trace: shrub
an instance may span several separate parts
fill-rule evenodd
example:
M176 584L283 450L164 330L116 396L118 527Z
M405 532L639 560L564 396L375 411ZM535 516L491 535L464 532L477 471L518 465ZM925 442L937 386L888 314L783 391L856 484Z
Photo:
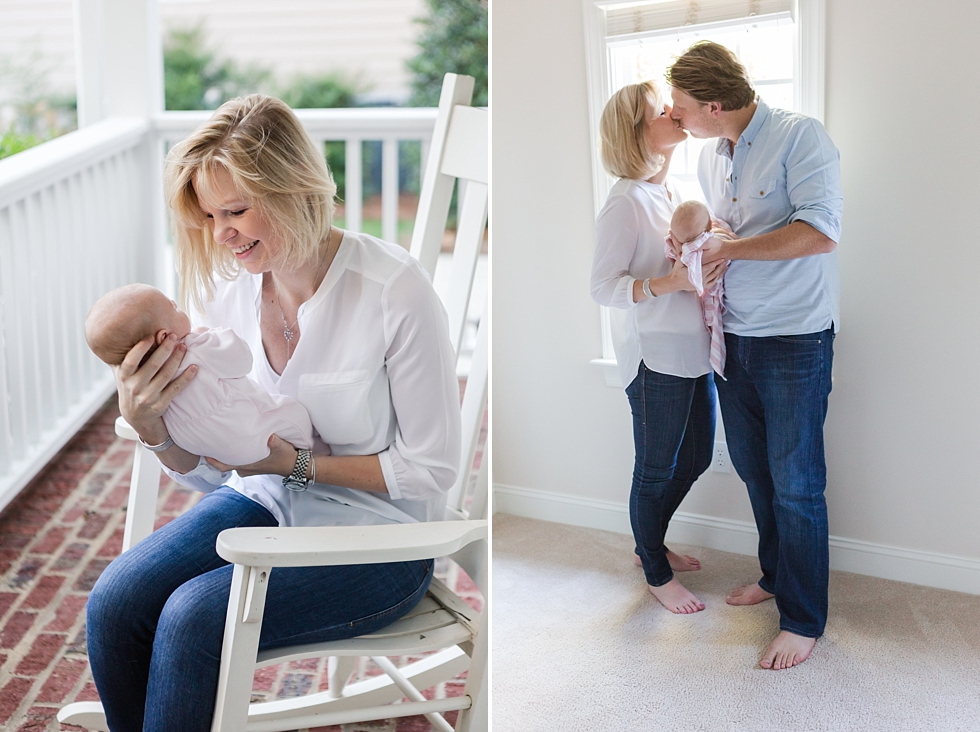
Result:
M408 103L412 106L437 106L444 74L448 72L470 75L475 78L473 106L488 106L488 12L475 0L425 0L429 10L428 16L417 21L424 26L418 42L421 51L406 64L413 74L413 93Z

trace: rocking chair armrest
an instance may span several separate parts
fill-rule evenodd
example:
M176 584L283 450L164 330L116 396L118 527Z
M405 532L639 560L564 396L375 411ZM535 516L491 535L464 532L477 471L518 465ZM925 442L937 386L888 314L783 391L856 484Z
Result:
M216 545L218 554L232 563L255 567L293 567L383 563L427 559L452 554L470 543L488 538L488 520L465 520L365 526L242 528L226 529L219 534Z
M116 435L127 440L138 441L138 435L129 423L121 416L120 416L115 419L114 427Z

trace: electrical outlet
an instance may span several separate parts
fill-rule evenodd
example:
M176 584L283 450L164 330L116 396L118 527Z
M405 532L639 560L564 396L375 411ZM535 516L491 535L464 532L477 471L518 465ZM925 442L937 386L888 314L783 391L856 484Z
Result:
M715 472L730 473L732 472L731 464L728 450L727 443L723 441L716 441L714 444L714 452L711 466L711 470Z

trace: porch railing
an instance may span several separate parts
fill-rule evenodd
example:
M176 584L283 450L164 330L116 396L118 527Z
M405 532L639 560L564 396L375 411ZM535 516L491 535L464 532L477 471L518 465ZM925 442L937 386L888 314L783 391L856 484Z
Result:
M208 118L209 112L168 112L152 120L113 117L0 162L0 509L7 505L115 389L110 370L91 354L84 341L83 321L93 302L107 290L138 280L171 289L162 192L162 154L165 144L179 139ZM361 141L382 141L382 238L396 242L398 221L398 141L421 140L423 161L435 119L436 109L369 108L365 109L298 110L297 114L315 141L344 141L346 153L345 228L361 230L363 221Z

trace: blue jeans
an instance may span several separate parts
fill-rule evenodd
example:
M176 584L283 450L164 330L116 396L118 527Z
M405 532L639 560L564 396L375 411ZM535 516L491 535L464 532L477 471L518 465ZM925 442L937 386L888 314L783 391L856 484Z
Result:
M726 333L727 360L725 370L727 381L719 383L718 388L730 455L737 474L746 483L759 534L760 588L774 594L780 614L780 629L814 639L824 632L828 607L829 556L827 507L824 494L826 483L823 430L831 384L834 333L829 329L819 333L773 337L745 337Z
M649 585L660 586L674 578L667 559L664 537L671 518L696 479L709 467L713 450L715 423L715 387L712 373L696 378L685 378L663 374L650 370L641 362L637 376L626 390L633 417L635 457L630 503L630 520L639 556Z
M112 732L209 731L213 715L226 611L233 567L215 553L215 540L220 531L233 527L277 526L277 520L265 507L225 486L204 497L198 504L113 561L92 588L87 607L87 632L90 666ZM272 569L260 639L260 649L347 638L382 628L408 612L424 595L432 576L432 560L388 564Z

